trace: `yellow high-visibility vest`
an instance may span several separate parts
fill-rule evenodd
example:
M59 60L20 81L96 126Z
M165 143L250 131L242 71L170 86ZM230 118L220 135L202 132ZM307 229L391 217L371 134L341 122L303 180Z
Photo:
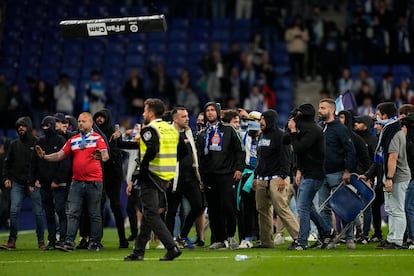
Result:
M150 171L161 179L166 181L170 181L174 178L176 174L177 152L177 147L179 139L179 135L177 130L171 125L164 121L154 120L156 121L151 122L148 126L153 128L157 133L159 137L159 144L160 142L159 150L154 159L150 161L149 166L149 171ZM144 142L140 142L141 162L142 160L147 148Z

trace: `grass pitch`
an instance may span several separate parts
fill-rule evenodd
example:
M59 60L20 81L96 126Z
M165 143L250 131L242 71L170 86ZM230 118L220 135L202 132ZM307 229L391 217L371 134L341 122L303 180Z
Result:
M105 229L103 243L105 247L101 252L90 252L86 250L80 250L70 253L66 253L55 250L46 252L38 249L34 232L18 234L17 249L13 251L0 250L0 275L69 275L73 276L84 275L123 275L149 275L153 276L160 275L261 275L351 275L414 275L414 250L379 250L375 249L376 244L358 245L356 250L347 250L343 244L332 250L313 249L294 252L286 250L289 244L288 242L273 249L253 249L213 251L203 248L197 248L193 250L183 249L183 255L171 262L161 262L157 260L165 254L165 250L155 250L156 243L151 245L151 249L146 251L145 262L124 262L122 258L132 251L132 243L129 249L118 249L116 229ZM244 254L250 258L245 261L234 261L235 254ZM5 242L8 234L3 232L0 235L0 242Z

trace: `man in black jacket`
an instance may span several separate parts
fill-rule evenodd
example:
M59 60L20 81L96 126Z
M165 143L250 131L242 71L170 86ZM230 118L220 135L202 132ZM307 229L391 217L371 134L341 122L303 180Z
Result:
M10 196L11 201L10 214L10 232L8 242L0 247L3 249L12 250L16 248L16 244L18 229L20 211L23 200L26 196L30 197L32 206L36 221L36 232L39 248L44 249L44 238L43 215L40 190L34 183L30 183L30 169L34 160L34 146L37 140L32 134L32 120L28 117L20 117L15 124L19 137L11 142L4 164L3 173L4 185L6 189L11 189Z
M64 160L52 163L40 158L36 155L32 168L32 178L35 184L41 187L40 191L42 199L42 203L46 216L48 231L48 244L45 248L45 250L51 250L55 249L56 242L56 233L57 226L55 220L55 211L58 216L60 239L61 244L65 241L66 237L67 222L65 210L67 195L67 174L65 174L65 167L70 167ZM54 153L60 150L66 142L65 138L57 134L55 125L56 121L54 117L50 116L43 117L41 124L44 133L35 144L40 146L45 150L46 154Z
M259 137L257 149L257 165L255 169L255 175L256 181L252 184L256 189L256 207L259 214L259 232L261 243L260 247L269 248L273 248L274 244L272 239L273 227L273 216L272 207L282 221L291 236L295 240L298 238L299 226L289 206L288 190L290 183L290 176L291 153L288 145L282 145L283 131L277 127L278 116L276 110L269 110L262 113L260 122L260 126L262 133Z
M313 199L321 186L325 177L325 170L324 166L325 154L325 138L321 128L314 122L315 112L314 107L310 104L303 104L296 109L293 117L289 119L288 126L289 132L287 132L284 138L284 143L291 144L297 160L297 168L295 182L298 186L297 199L297 207L300 220L300 227L298 240L289 247L289 250L303 250L308 248L308 239L310 228L310 219L316 224L320 235L323 241L322 248L326 247L334 236L334 232L316 210L313 203Z
M111 112L107 109L103 109L94 114L93 118L99 129L103 132L109 143L109 148L110 160L103 165L104 179L104 189L110 201L110 206L115 218L115 221L118 233L119 241L119 248L128 248L129 244L125 235L124 220L121 208L120 195L123 179L121 150L118 148L116 140L112 138L114 132L114 128L112 124L112 117Z
M227 248L224 242L227 238L231 249L238 249L238 244L234 237L236 229L236 219L237 215L236 210L235 183L241 179L244 165L245 152L240 138L235 129L230 125L222 123L220 119L220 105L214 102L208 102L204 108L206 127L201 131L197 137L197 150L199 157L201 178L204 184L209 210L210 225L213 239L210 249L218 249Z
M356 165L355 148L352 141L349 130L335 117L336 105L335 100L328 98L320 100L318 113L322 123L322 127L325 137L325 148L326 152L325 159L325 179L319 191L319 203L322 204L328 197L333 190L343 181L348 182L350 178L350 173L355 171ZM355 246L352 228L350 228L345 234L347 248L354 250ZM331 228L333 224L332 217L332 212L330 207L326 207L321 212L322 216ZM327 248L334 248L336 244L330 244Z

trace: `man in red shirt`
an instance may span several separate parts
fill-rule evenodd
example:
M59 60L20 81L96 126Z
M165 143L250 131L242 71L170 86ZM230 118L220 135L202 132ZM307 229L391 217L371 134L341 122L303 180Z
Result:
M68 252L74 251L75 239L83 204L87 204L91 227L90 240L88 249L92 251L100 251L102 247L101 241L102 233L101 200L103 188L102 180L103 178L101 161L106 162L109 158L107 147L103 137L92 130L93 122L92 117L90 113L84 112L79 115L78 122L79 133L69 139L60 151L46 155L44 151L37 145L36 150L39 157L52 162L59 161L73 154L73 161L72 165L73 175L67 203L67 222L68 224L66 240L63 246L55 246L60 250Z

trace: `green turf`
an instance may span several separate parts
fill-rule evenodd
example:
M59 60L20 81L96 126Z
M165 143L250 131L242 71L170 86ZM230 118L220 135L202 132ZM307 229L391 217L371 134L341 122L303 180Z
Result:
M259 275L370 275L414 275L414 251L406 250L378 250L374 248L376 244L358 245L356 250L346 250L343 244L333 250L312 249L300 252L293 252L286 250L288 243L278 246L274 249L253 249L214 251L210 251L204 248L199 248L192 250L184 249L182 255L172 262L159 262L158 259L164 255L165 250L147 249L144 262L124 262L123 257L130 253L131 249L118 249L116 231L112 229L105 229L103 243L105 248L99 253L80 250L70 253L55 251L44 252L38 249L34 233L20 234L15 251L0 250L0 275L69 275L73 276L82 275L153 275ZM235 254L244 254L250 258L246 261L234 261ZM1 233L0 242L5 242L7 238L7 233ZM153 249L157 244L152 244Z

